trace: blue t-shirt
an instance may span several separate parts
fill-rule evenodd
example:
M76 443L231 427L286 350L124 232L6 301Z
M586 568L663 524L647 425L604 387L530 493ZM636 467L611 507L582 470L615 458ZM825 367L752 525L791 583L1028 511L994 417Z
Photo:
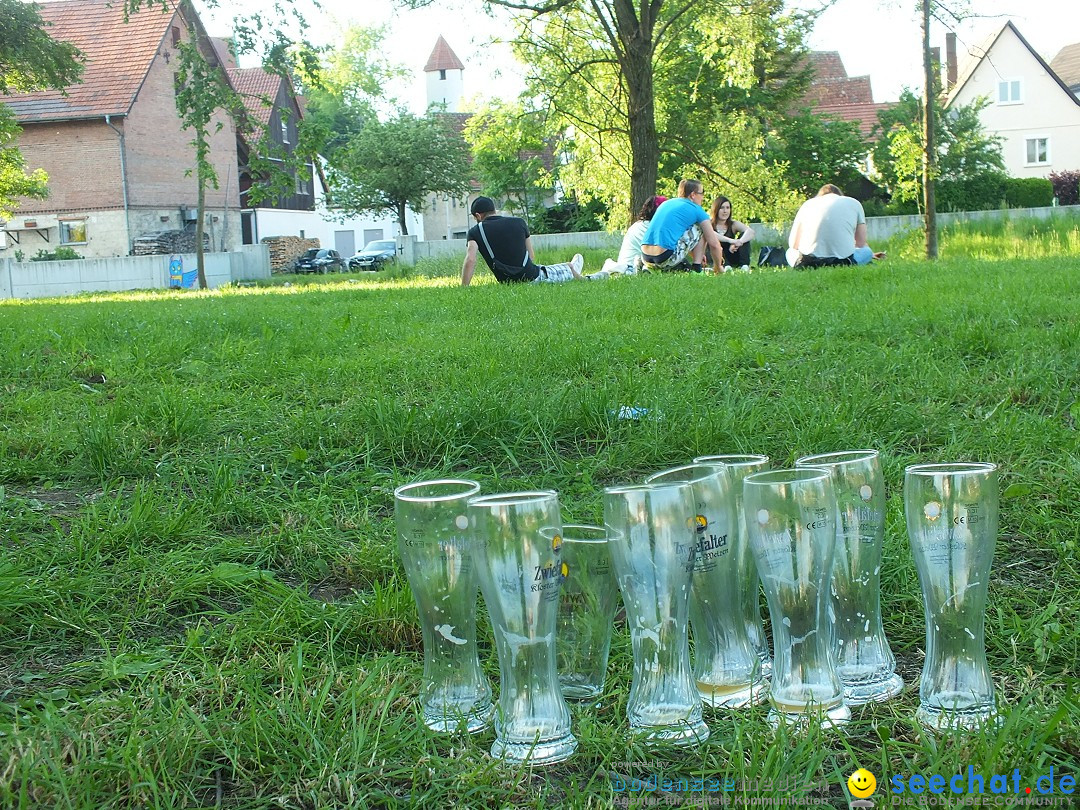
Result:
M699 205L684 197L669 198L658 207L642 240L642 244L659 246L667 250L674 250L683 234L695 224L709 219L708 213Z

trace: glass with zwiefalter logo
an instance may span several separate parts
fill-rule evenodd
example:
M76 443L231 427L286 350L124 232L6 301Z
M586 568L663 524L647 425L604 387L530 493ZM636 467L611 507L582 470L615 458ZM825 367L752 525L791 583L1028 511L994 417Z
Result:
M690 664L688 642L688 607L695 552L696 529L692 521L694 506L693 494L689 484L649 484L607 488L604 492L604 523L613 533L610 544L612 560L625 608L632 646L633 675L627 710L631 732L649 743L692 745L706 741L710 733L702 717L702 706Z
M759 660L749 641L743 614L739 578L737 538L735 534L735 503L730 471L723 465L691 464L658 473L646 479L649 484L689 483L693 492L695 510L688 517L694 522L696 550L690 597L689 620L694 642L693 667L697 688L704 705L713 708L735 708L757 703L764 699L765 686L759 674Z
M895 661L883 628L880 605L880 577L884 531L884 483L877 450L853 450L805 456L796 460L796 467L819 467L831 471L838 504L835 553L830 586L831 595L830 614L833 650L836 657L837 671L844 686L845 702L855 705L888 700L902 691L903 681L895 671Z
M829 470L813 468L761 472L747 476L743 481L745 521L769 608L774 645L769 722L775 726L784 723L798 727L811 724L838 725L850 720L850 711L843 701L843 688L834 666L828 621L829 585L835 541L836 500Z
M953 729L973 730L997 721L993 683L986 659L985 642L985 614L988 584L998 529L998 478L996 465L986 463L942 463L907 466L905 473L904 500L907 531L922 591L926 624L926 654L920 682L920 705L915 717L922 728L935 733Z
M468 502L468 515L474 539L480 584L494 634L500 669L500 691L495 720L496 738L490 753L496 759L538 765L563 761L575 751L578 743L571 732L569 711L561 693L557 674L555 637L561 580L563 576L561 522L557 493L550 491L535 491L475 497Z
M476 623L478 584L466 511L466 500L479 492L479 484L467 480L447 479L419 482L400 487L395 492L395 520L399 552L417 608L423 637L424 673L420 688L420 703L423 722L434 731L449 732L461 729L474 733L490 727L494 711L491 686L479 665L476 640Z

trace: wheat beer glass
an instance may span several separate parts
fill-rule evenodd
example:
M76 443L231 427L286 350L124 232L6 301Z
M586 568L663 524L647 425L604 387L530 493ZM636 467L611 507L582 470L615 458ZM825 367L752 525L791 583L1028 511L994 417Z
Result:
M604 489L604 519L611 536L609 543L614 568L625 607L632 645L633 675L627 710L631 731L648 743L692 745L706 741L710 733L702 718L702 706L690 666L688 643L688 605L696 545L696 530L690 519L694 510L693 492L688 484L670 485L627 485Z
M760 663L760 677L766 681L771 676L772 659L763 628L760 600L760 583L756 566L747 536L742 505L742 482L746 475L768 469L770 457L762 455L722 454L696 457L694 463L724 464L728 469L732 478L731 482L735 500L736 523L733 528L733 549L739 573L740 613L746 625L746 632L752 648L758 656Z
M696 553L690 594L689 619L694 639L693 671L698 691L704 704L712 708L734 708L761 702L765 686L759 676L759 660L748 639L742 606L735 533L735 501L728 467L714 464L692 464L658 473L646 479L649 484L689 483L693 493L695 508L691 515L696 531Z
M619 596L608 547L608 531L603 527L579 524L564 524L562 528L562 571L556 639L558 673L563 697L575 700L595 700L602 693L609 655L615 613Z
M845 701L849 706L888 700L901 692L904 682L895 672L895 660L883 630L880 605L880 573L884 532L884 485L877 450L853 450L806 456L796 460L796 467L818 467L830 470L838 505L838 517L831 583L830 617L832 624L832 641L837 671L843 685Z
M417 608L423 636L424 674L420 689L421 712L425 725L438 732L450 732L462 727L470 733L489 728L494 712L491 687L479 664L476 640L477 578L466 514L466 500L479 491L479 484L466 480L449 479L419 482L400 487L395 492L395 519L400 555Z
M828 622L829 585L835 541L836 500L829 470L816 468L758 472L744 478L744 509L748 533L769 608L774 644L769 721L774 727L783 722L799 726L817 723L837 725L850 720L850 709L843 703L843 688L835 669Z
M987 588L998 528L998 482L996 465L985 463L939 463L908 466L905 471L904 499L907 530L923 596L926 627L926 654L920 682L920 706L915 716L921 727L935 734L952 728L971 729L996 721L994 689L986 659L984 633Z
M490 751L494 758L518 763L528 761L535 765L564 761L576 750L577 742L571 732L569 711L560 691L556 667L555 632L563 567L561 557L561 522L557 494L551 490L474 497L468 502L468 515L474 538L479 579L494 634L501 676L499 700L495 718L496 739Z

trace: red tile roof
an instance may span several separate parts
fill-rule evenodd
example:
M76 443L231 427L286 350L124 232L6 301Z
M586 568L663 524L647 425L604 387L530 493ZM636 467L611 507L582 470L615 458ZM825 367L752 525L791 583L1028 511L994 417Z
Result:
M464 65L451 48L444 38L440 35L424 67L424 72L431 72L450 69L463 70Z
M814 51L807 54L807 62L813 73L812 82L800 102L800 106L811 108L814 112L843 120L858 123L860 131L864 137L869 135L872 129L878 122L878 112L890 108L892 104L874 102L870 76L849 77L839 53L835 51L823 52Z
M60 0L38 4L40 16L49 24L48 33L54 39L72 43L85 55L86 64L81 83L69 86L67 97L53 90L7 96L2 99L13 111L20 123L66 120L127 114L166 35L176 11L170 0L170 8L164 12L160 6L147 7L132 15L126 24L123 19L123 3L106 0Z
M878 113L894 106L890 103L867 103L860 104L820 105L814 108L814 112L823 115L828 115L846 121L852 121L859 124L860 133L865 137L869 136L873 128L878 122Z
M279 76L269 73L260 68L245 68L228 71L229 79L242 98L247 112L264 126L269 124L271 113L283 79Z

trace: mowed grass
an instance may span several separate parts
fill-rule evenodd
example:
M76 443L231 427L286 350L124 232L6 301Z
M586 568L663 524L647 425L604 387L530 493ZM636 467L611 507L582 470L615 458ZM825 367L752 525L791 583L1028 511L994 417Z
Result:
M742 783L735 801L789 794L767 780L846 808L844 781L860 765L876 774L883 807L890 775L1020 772L1022 785L1080 770L1080 710L1076 701L1080 487L1080 255L1073 222L1003 233L945 232L938 264L895 257L873 267L712 277L658 276L559 286L455 286L459 259L416 271L205 293L154 292L0 304L0 808L608 807L625 794L614 788L626 777L714 778ZM494 763L486 756L493 735L436 737L419 723L415 699L422 670L421 634L395 545L392 490L402 483L442 475L474 477L489 491L556 488L566 521L600 521L600 490L710 452L762 452L780 466L805 453L864 447L880 449L889 496L882 585L885 627L909 688L890 704L859 708L843 733L774 734L765 723L766 707L707 715L713 737L699 750L646 750L628 738L625 713L632 661L624 622L617 624L607 693L598 708L573 709L579 752L565 764L533 770ZM987 647L1005 723L998 730L937 740L919 734L913 721L925 637L921 600L904 529L901 488L906 463L982 459L1001 465L1001 529L987 608ZM480 641L484 666L498 686L493 644L486 628ZM623 404L649 409L640 421L616 418Z

